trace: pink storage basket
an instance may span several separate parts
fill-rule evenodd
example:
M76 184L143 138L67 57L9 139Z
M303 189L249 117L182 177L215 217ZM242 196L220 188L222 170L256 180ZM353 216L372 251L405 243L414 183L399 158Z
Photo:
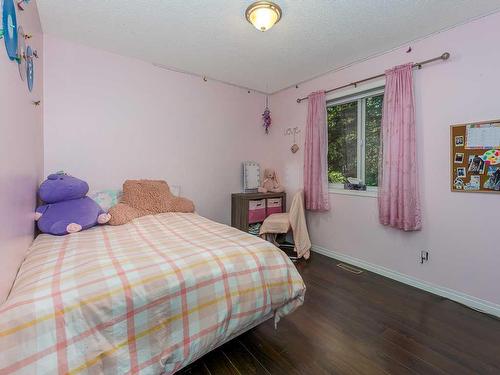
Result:
M282 213L282 199L280 198L271 198L267 199L267 216L268 216L275 213Z
M249 201L248 219L248 223L250 224L264 221L266 217L266 201L267 200L264 199L260 200L253 200Z

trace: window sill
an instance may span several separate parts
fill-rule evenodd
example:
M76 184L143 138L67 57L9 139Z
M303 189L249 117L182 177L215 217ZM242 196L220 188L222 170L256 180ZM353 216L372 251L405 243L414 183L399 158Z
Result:
M345 195L356 196L372 198L377 198L378 194L379 193L375 190L360 191L356 190L351 190L336 188L329 188L329 194L334 194Z

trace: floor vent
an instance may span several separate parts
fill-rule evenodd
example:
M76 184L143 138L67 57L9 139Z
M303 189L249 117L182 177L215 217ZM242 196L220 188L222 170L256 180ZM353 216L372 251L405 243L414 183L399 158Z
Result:
M342 263L338 263L337 266L338 267L344 270L354 274L359 274L363 273L363 270L359 269L349 265Z

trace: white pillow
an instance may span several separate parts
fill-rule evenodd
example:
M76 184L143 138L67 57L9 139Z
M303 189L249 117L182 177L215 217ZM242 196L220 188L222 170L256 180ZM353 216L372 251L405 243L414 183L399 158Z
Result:
M93 199L97 203L99 204L102 209L107 213L111 207L119 203L121 197L123 193L121 189L108 189L104 190L95 192L89 194L89 197Z

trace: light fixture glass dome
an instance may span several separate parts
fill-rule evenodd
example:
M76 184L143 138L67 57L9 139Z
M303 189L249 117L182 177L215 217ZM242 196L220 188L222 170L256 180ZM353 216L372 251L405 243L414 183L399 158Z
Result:
M258 30L263 32L268 30L274 26L281 18L282 13L281 8L277 5L271 2L265 1L259 1L250 5L247 9L245 13L247 20Z

